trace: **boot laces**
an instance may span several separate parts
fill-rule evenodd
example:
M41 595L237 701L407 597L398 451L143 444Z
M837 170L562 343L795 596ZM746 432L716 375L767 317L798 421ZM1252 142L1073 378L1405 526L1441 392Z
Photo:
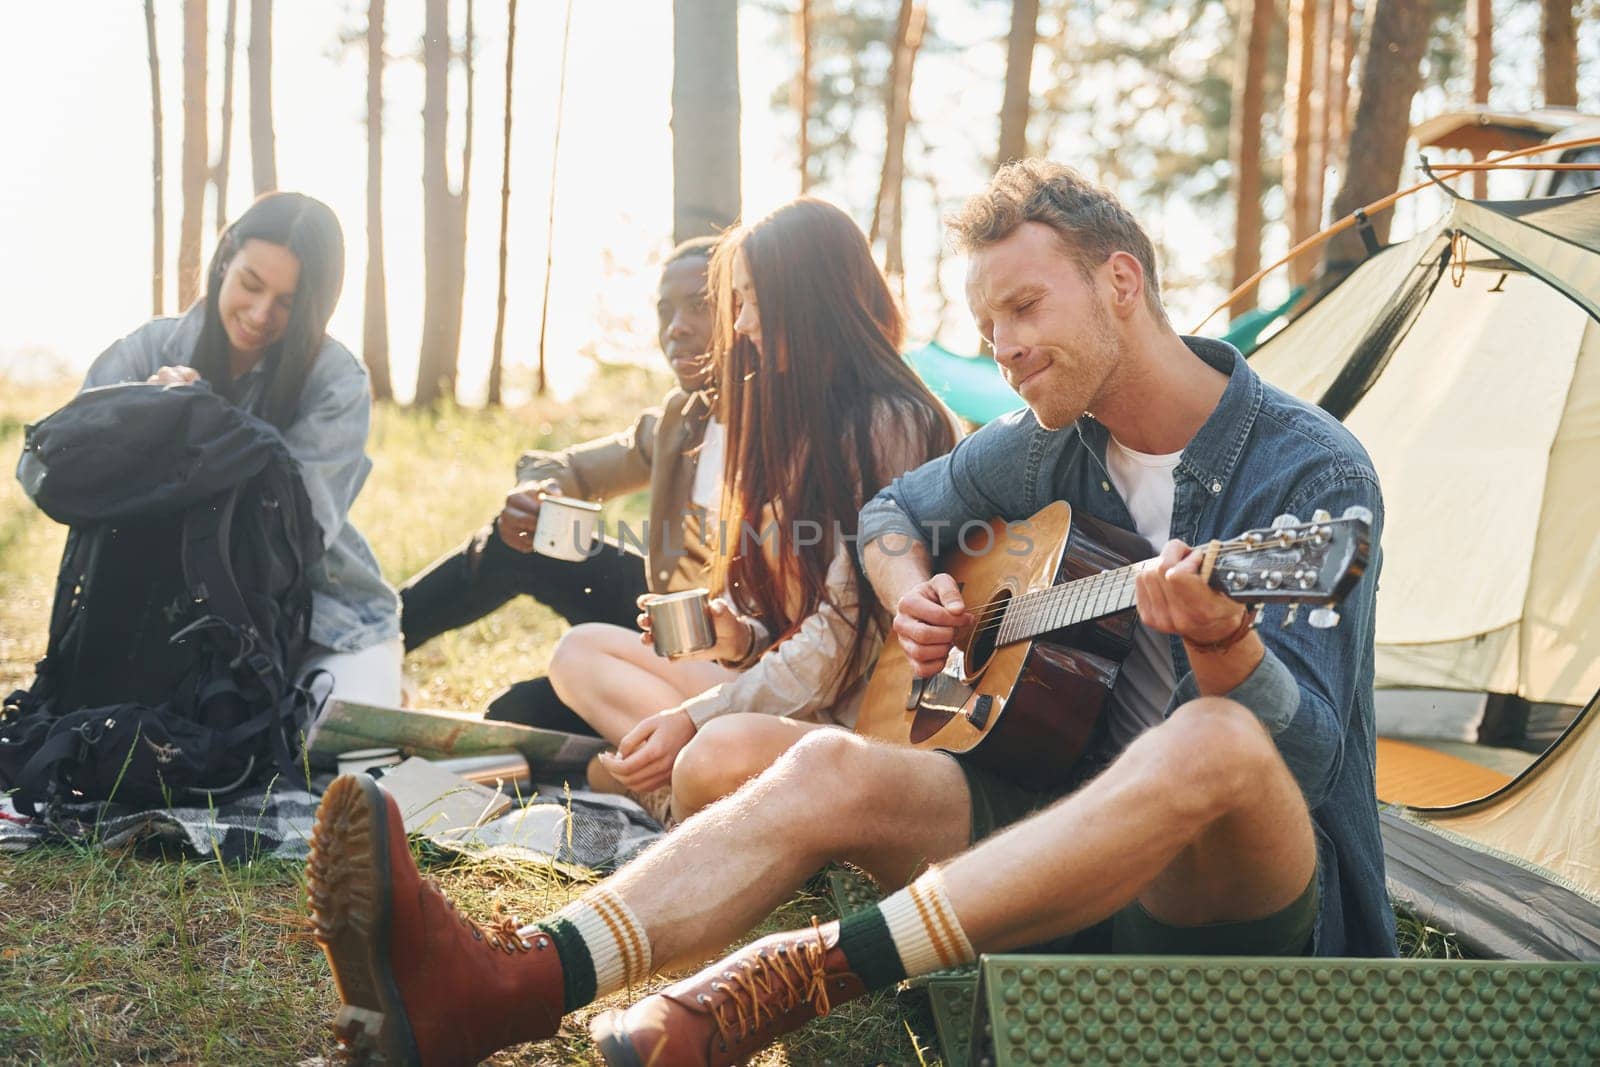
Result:
M449 911L475 939L483 943L490 949L510 954L530 951L532 946L520 933L523 925L517 917L510 913L501 905L497 907L496 918L491 922L477 921L462 913L436 883L430 879L426 883L442 900Z
M712 990L727 992L727 1000L711 1005L711 1014L723 1041L728 1044L735 1044L759 1030L764 1021L774 1021L803 1002L809 1002L818 1017L826 1016L832 1010L826 988L825 962L827 951L818 919L812 917L812 928L815 938L779 945L769 953L765 951L737 961L721 981L712 982Z

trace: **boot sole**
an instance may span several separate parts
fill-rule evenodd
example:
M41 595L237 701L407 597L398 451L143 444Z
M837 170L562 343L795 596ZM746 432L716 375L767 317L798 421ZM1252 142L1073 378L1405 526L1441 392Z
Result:
M592 1018L589 1024L591 1038L608 1067L647 1067L646 1063L639 1055L632 1042L618 1032L617 1026L625 1013L617 1009L610 1009ZM666 1063L652 1067L669 1067Z
M385 799L376 781L366 774L340 776L330 785L318 808L306 870L309 904L316 937L330 964L342 1003L332 1025L348 1063L362 1067L421 1067L421 1059L392 969L387 933L392 919L392 885L388 868L389 831Z

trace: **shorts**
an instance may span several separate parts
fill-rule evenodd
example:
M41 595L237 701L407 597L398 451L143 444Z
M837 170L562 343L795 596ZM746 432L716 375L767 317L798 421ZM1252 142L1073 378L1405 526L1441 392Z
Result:
M1066 937L1015 951L1021 953L1215 956L1220 955L1301 957L1310 953L1320 904L1319 871L1314 871L1305 889L1294 901L1276 913L1259 919L1188 926L1172 926L1152 915L1136 900L1105 921ZM1026 789L966 760L959 759L969 789L971 813L971 842L975 843L1023 819L1073 790L1041 791Z

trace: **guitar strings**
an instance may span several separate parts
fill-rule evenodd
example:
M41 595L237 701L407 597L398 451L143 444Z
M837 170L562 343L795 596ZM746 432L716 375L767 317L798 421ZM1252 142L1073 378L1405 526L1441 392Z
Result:
M986 607L974 614L974 635L999 629L1004 623L1005 617L1016 605L1025 604L1029 610L1041 611L1062 606L1082 593L1091 596L1098 593L1110 577L1117 576L1124 580L1154 561L1147 560L1026 593ZM1251 552L1285 547L1280 541L1272 540L1253 544L1240 539L1219 542L1217 550L1219 555L1225 551L1242 551Z

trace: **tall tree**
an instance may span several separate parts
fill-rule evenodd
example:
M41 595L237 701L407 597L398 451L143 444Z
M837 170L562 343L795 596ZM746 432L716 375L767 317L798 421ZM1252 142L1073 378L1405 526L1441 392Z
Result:
M236 34L237 0L228 0L225 18L224 41L224 81L221 111L221 126L218 159L212 170L212 178L216 199L216 226L219 234L227 222L227 186L229 175L232 135L234 68Z
M508 223L511 186L511 166L513 82L517 0L508 0L503 125L503 146L498 263L496 322L489 375L487 403L491 406L501 406L502 400L503 352L507 302Z
M1039 0L1014 0L1007 49L1007 62L1003 98L1000 116L1000 137L996 165L1027 157L1028 152L1027 129L1030 108L1031 73L1037 36Z
M1577 107L1577 47L1576 26L1573 14L1573 0L1542 0L1541 40L1544 101L1546 106Z
M674 0L674 64L672 110L675 242L718 232L736 221L741 211L739 126L740 122L736 0Z
M144 7L151 92L152 137L153 221L152 265L152 313L158 316L164 314L164 184L163 161L163 125L154 4L153 0L144 0Z
M256 196L277 189L277 180L271 82L272 58L272 26L273 0L251 0L251 36L247 53L250 87L250 119L253 184Z
M425 77L422 184L424 204L425 272L424 317L415 401L419 406L433 406L442 398L454 398L458 362L464 274L465 211L471 160L473 89L472 64L472 0L467 2L466 85L467 94L466 123L460 189L451 191L448 174L448 83L452 52L449 30L449 0L426 0L423 52Z
M1358 94L1343 183L1332 207L1336 220L1397 190L1410 121L1410 106L1420 83L1420 61L1427 39L1431 11L1429 0L1371 0L1363 33ZM1325 260L1332 270L1356 263L1365 255L1360 233L1350 228L1329 241ZM1374 232L1379 241L1386 241L1393 215L1387 210L1372 217Z
M1342 170L1346 154L1349 125L1349 85L1355 49L1352 33L1353 0L1331 0L1332 16L1328 46L1326 105L1327 111L1327 135L1325 143L1325 165L1334 172Z
M552 149L546 232L546 254L541 302L537 351L537 394L543 396L547 387L546 353L548 314L553 273L553 253L560 138L564 119L564 98L567 79L573 0L567 0L564 21L558 80L558 92Z
M1316 90L1315 58L1318 51L1317 32L1318 0L1290 0L1288 19L1288 63L1285 91L1282 169L1285 195L1285 213L1291 247L1317 232L1312 219L1321 213L1312 204L1316 184L1314 176L1320 162L1316 148L1317 136L1313 97ZM1314 265L1307 257L1299 257L1289 263L1288 272L1292 284L1302 285L1311 277Z
M374 400L392 401L393 387L389 361L382 200L383 77L385 62L385 0L369 0L366 32L367 74L366 97L367 160L366 216L367 264L364 293L363 360L368 369Z
M809 126L813 105L813 9L812 0L799 0L796 16L796 35L800 58L795 94L798 123L798 160L801 194L807 193L813 182L811 168L811 147L809 135Z
M1262 209L1262 126L1269 45L1276 13L1275 0L1246 0L1237 43L1237 62L1234 71L1230 151L1235 203L1235 226L1230 290L1243 284L1259 270L1261 261ZM1232 313L1242 313L1255 303L1256 291L1254 287L1233 305Z
M886 273L901 280L903 289L904 273L902 244L903 192L906 135L910 120L910 96L915 59L921 46L926 19L925 5L915 0L901 0L891 61L889 83L886 95L886 140L884 161L868 239L875 242L880 232L884 236Z
M1473 63L1473 102L1479 105L1488 105L1491 86L1491 67L1493 51L1492 34L1493 17L1492 0L1468 0L1468 35L1472 45ZM1486 199L1488 172L1475 171L1472 178L1473 196L1477 199ZM1474 159L1484 159L1484 153L1474 152Z
M185 0L183 8L184 22L183 132L182 155L182 207L178 256L178 304L180 309L187 309L198 296L200 287L200 248L203 212L207 175L206 53L207 17L205 0Z

